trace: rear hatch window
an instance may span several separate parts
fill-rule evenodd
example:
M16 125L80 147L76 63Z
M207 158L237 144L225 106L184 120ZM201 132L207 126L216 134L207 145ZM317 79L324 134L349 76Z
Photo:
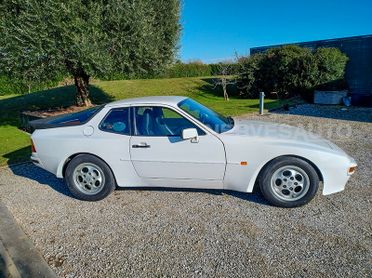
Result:
M69 126L73 126L85 124L87 122L97 113L101 110L103 106L97 106L79 112L60 115L43 119L35 120L30 122L31 127L35 129L41 129L58 127Z

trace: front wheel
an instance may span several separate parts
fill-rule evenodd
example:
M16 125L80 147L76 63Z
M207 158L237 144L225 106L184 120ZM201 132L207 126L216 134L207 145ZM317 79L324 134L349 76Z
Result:
M299 158L291 157L280 157L273 160L266 166L261 174L259 182L260 189L265 198L272 204L277 206L290 208L291 207L296 207L304 205L314 198L319 186L319 178L315 169L307 162Z
M70 192L78 199L90 201L98 201L108 196L115 188L115 180L111 170L105 162L95 156L86 154L78 155L71 160L67 166L66 170L65 179Z

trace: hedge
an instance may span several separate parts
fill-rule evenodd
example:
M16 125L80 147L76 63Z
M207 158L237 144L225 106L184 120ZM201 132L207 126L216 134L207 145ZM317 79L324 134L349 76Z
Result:
M226 70L225 74L232 75L237 74L239 67L238 63L234 64L206 64L199 62L183 63L179 62L169 66L168 68L164 69L163 73L156 75L129 76L121 73L111 73L104 76L94 77L103 80L112 80L135 79L164 78L175 78L190 77L213 76L220 75L223 69ZM21 94L29 92L28 84L23 81L8 78L4 76L0 76L0 95L13 94ZM31 85L31 91L36 91L50 88L56 86L63 78L61 77L56 80Z

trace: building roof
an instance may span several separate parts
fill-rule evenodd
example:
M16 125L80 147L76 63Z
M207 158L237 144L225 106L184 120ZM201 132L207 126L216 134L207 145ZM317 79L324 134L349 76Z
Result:
M130 98L116 101L106 104L106 106L111 107L115 107L124 105L139 104L161 104L176 105L181 101L187 98L188 97L180 96L152 96L150 97Z
M348 41L359 40L368 39L372 38L372 35L361 35L359 36L354 36L348 37L336 38L320 40L308 41L300 42L286 43L280 44L270 45L255 47L250 48L251 55L252 54L258 52L264 51L265 50L271 48L279 47L289 45L299 45L316 44L320 44L338 42Z

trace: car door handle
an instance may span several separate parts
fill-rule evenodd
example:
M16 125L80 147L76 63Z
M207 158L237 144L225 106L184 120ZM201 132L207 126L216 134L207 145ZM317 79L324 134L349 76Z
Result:
M151 148L149 147L151 146L146 143L142 142L142 143L132 145L132 148Z

